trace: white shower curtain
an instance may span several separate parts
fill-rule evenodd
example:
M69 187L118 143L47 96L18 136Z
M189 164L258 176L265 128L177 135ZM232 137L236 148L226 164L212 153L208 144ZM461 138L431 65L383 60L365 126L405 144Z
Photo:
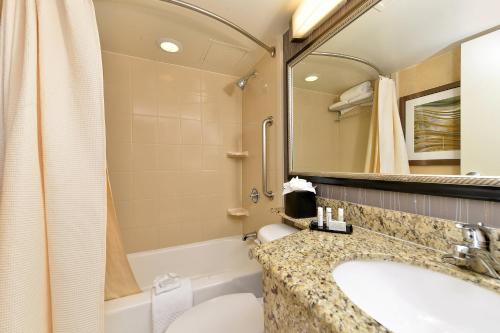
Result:
M100 47L92 0L3 0L2 16L0 26L0 247L0 332L103 332L106 210L105 145L103 91Z
M396 174L410 174L407 152L397 102L397 97L395 83L392 79L380 76L378 81L375 85L375 94L370 127L369 136L365 166L365 172L375 173Z

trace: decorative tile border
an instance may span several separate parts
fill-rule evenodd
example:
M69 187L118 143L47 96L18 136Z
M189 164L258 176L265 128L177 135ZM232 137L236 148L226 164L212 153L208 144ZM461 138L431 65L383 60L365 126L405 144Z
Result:
M334 185L316 184L317 188L317 194L321 197L328 198L382 208L449 220L468 223L473 223L482 222L486 225L491 227L500 228L500 203L496 202L475 200L428 195L407 193L350 187Z

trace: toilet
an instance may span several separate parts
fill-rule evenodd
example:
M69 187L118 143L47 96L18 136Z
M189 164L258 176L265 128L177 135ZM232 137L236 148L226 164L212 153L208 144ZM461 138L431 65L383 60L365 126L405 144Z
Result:
M236 293L217 297L204 302L197 305L185 312L174 321L167 329L164 333L216 333L227 332L250 333L260 333L264 332L264 325L263 310L261 302L252 293ZM267 243L294 233L299 230L284 224L270 224L259 229L257 238L261 244Z

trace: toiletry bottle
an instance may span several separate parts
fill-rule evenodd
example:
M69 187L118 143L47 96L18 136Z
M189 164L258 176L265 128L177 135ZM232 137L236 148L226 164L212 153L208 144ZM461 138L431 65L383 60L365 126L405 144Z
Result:
M323 227L323 207L318 207L317 210L317 217L318 227L321 228Z
M343 208L339 208L338 211L338 221L340 222L344 222L344 212Z
M332 223L332 209L331 207L327 207L326 210L326 225L328 229L331 229Z
M338 221L335 221L333 224L333 230L344 232L347 230L347 226L345 222L344 221L344 210L341 208L339 208L338 211Z

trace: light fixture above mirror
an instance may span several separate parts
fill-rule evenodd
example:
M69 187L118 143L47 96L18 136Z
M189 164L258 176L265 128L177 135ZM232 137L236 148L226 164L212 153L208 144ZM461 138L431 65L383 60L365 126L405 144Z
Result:
M293 39L298 39L298 40L306 38L312 30L320 24L333 12L342 5L346 3L347 0L303 0L293 15L292 20L292 35Z

